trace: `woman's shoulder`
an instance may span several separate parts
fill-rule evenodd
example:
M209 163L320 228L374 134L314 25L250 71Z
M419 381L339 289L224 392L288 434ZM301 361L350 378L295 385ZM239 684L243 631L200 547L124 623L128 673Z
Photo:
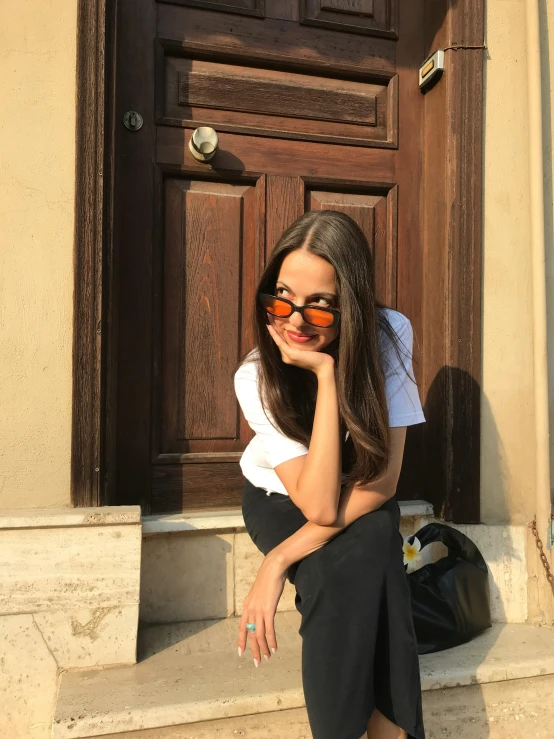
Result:
M384 307L381 311L381 319L379 323L379 342L381 359L386 376L397 373L406 368L406 363L411 364L413 345L413 333L410 320L403 314L398 311Z
M411 323L407 316L400 312L396 310L389 308L385 307L380 309L381 314L382 314L395 331L400 330L407 328L411 328Z
M254 349L248 353L234 374L235 381L246 380L252 381L253 380L257 382L259 366L259 350Z

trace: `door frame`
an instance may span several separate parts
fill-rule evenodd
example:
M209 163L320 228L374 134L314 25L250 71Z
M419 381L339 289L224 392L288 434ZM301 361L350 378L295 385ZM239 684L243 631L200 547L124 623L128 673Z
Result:
M426 150L435 154L425 158L421 206L424 260L423 336L437 335L431 354L424 360L423 375L433 390L427 395L440 422L425 442L438 450L429 480L429 497L437 514L448 520L471 523L479 521L481 331L483 87L485 0L424 0L429 23L426 47L430 54L438 47L446 50L447 67L442 80L425 96L424 117ZM109 504L114 472L105 460L112 458L113 436L110 422L116 397L110 367L117 335L112 313L115 285L111 227L113 208L115 63L115 25L117 0L78 0L76 139L76 168L71 492L73 506L91 507ZM425 283L443 285L443 290L425 290ZM435 153L435 141L443 141Z

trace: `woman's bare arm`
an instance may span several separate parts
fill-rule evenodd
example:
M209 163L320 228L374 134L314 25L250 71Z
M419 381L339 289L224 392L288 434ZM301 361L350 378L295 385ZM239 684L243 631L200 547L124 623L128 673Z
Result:
M406 430L405 427L391 429L392 450L388 471L380 480L365 486L357 486L350 490L346 490L341 496L336 520L330 525L324 526L309 522L275 548L265 557L254 584L245 600L243 612L239 627L239 657L246 648L247 639L246 622L256 623L255 633L250 634L249 641L257 667L263 653L268 659L277 646L274 624L274 616L284 585L287 569L295 562L299 561L323 546L341 531L363 515L379 508L383 503L394 495L401 467Z
M299 350L289 346L271 323L267 329L280 350L284 363L293 365L314 373L317 379L317 394L314 419L308 453L304 455L277 465L274 469L294 503L300 508L308 520L321 525L331 524L337 517L341 483L341 467L340 420L335 374L335 363L331 356L321 352Z
M387 472L381 479L364 486L357 486L344 492L340 499L337 515L331 525L319 525L310 521L267 555L278 561L281 565L288 568L291 564L302 559L323 546L341 531L363 515L377 509L395 494L402 462L406 432L406 427L391 428L391 455Z
M337 516L341 484L341 452L339 414L334 364L329 364L316 372L318 386L314 420L308 454L285 462L275 467L275 471L293 501L302 511L308 520L324 526L333 523Z

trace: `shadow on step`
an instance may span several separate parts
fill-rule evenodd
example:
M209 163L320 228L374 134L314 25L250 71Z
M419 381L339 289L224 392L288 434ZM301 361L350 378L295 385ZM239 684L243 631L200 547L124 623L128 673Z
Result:
M227 619L215 619L171 624L153 624L139 623L137 647L137 661L141 662L168 649L174 648L186 655L196 652L213 651L220 651L230 647L224 641L225 637L217 626Z

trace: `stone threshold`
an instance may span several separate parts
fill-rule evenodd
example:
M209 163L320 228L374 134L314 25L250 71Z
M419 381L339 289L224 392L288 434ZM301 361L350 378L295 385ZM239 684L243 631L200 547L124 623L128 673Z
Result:
M116 526L141 524L141 506L104 506L102 507L78 508L61 508L41 509L5 510L0 511L0 529L26 529L57 528L93 526Z
M256 669L248 655L238 658L236 651L237 619L149 627L141 633L141 661L135 666L63 674L53 726L52 739L78 739L173 726L181 726L198 722L300 708L304 706L300 668L300 638L297 633L298 613L277 613L276 622L279 650L271 660ZM554 628L526 624L494 624L492 628L467 644L435 654L420 657L422 689L428 691L535 677L554 674Z
M188 531L231 531L240 532L245 530L244 522L240 508L220 511L203 511L192 513L161 514L142 517L142 527L143 533L148 534ZM399 501L401 517L433 516L433 508L431 504L423 500L415 500L411 501Z
M101 506L103 507L11 510L0 511L0 530L13 529L65 528L86 526L135 525L141 523L144 534L185 531L245 531L244 522L240 508L221 510L142 516L140 506ZM432 504L422 500L399 501L402 517L433 516Z

